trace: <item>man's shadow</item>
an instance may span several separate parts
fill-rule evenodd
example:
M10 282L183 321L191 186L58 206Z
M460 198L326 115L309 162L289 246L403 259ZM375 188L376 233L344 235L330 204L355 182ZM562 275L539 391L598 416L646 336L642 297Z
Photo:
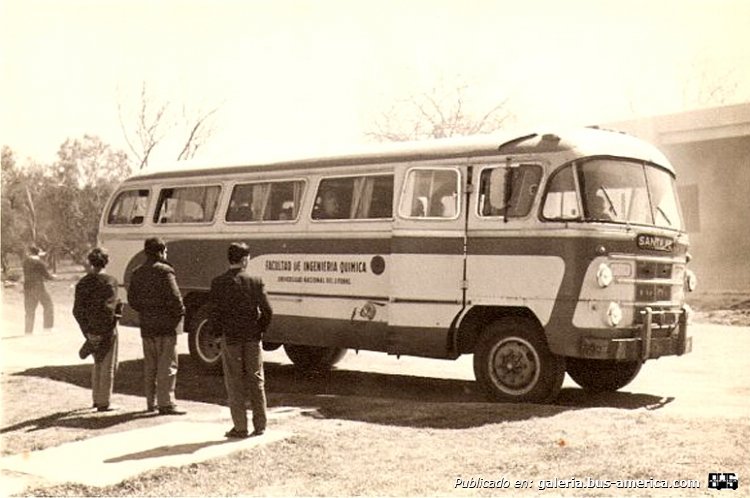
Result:
M217 440L173 445L167 445L115 457L104 460L104 463L117 463L125 461L142 460L153 458L159 458L184 454L191 454L208 447L224 444L235 441L228 439Z
M104 429L135 420L145 418L153 417L156 413L138 412L125 412L103 416L99 416L95 410L86 408L88 409L81 409L59 412L20 422L0 429L0 434L23 430L27 432L34 432L53 427L59 427L96 430Z
M472 427L485 424L553 416L566 411L603 407L631 410L640 408L658 409L671 402L672 398L640 393L623 392L592 393L576 388L564 388L552 404L508 403L489 403L476 382L472 381L356 371L335 368L324 372L300 372L294 365L266 362L264 366L266 377L266 389L269 408L289 406L315 410L315 416L398 426L452 428ZM207 373L186 355L181 355L176 398L220 405L226 405L226 394L221 373ZM90 365L36 367L15 375L42 377L68 383L90 389ZM142 360L131 360L120 363L115 382L115 393L143 396ZM138 414L123 414L94 420L62 417L56 423L53 418L41 423L78 424L87 428L93 423L105 427L137 418ZM470 416L461 416L469 410ZM455 418L446 415L455 412Z

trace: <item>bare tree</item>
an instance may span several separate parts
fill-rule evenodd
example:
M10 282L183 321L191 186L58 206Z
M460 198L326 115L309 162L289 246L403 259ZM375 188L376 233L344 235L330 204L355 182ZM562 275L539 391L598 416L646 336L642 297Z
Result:
M514 116L507 110L508 98L480 113L470 109L468 95L469 85L459 85L446 91L436 88L422 94L414 95L397 102L375 120L373 131L367 132L367 135L381 141L403 141L430 138L442 138L459 135L467 135L490 132L500 128Z
M218 111L218 107L205 111L194 112L190 115L183 104L181 120L175 119L170 116L171 102L156 103L148 92L146 83L143 82L140 95L140 101L133 128L131 132L123 119L122 105L118 101L118 114L123 135L130 150L134 155L139 169L146 167L152 152L172 131L180 120L188 126L184 143L177 156L177 160L182 160L194 157L198 149L206 143L213 133L212 119Z
M189 118L187 111L183 105L183 112L184 122L188 124L193 123L189 130L185 143L177 159L182 160L193 158L200 147L206 143L213 133L213 123L210 119L218 110L218 108L214 108L206 112L199 111L193 118Z
M676 72L675 76L679 83L669 87L670 91L680 98L674 103L682 108L674 111L705 108L741 102L750 98L750 88L741 84L740 69L731 65L723 64L711 54L698 54L688 61L676 66ZM626 94L630 113L634 116L642 116L653 113L652 108L656 102L658 108L661 100L657 101L662 96L654 94L651 83L653 75L639 74L636 79L631 79L626 90Z
M123 120L122 104L118 100L118 115L122 132L129 149L134 155L138 164L138 169L144 168L148 163L149 156L158 143L164 138L171 125L165 122L165 115L169 106L168 102L158 106L156 110L152 110L153 105L148 95L146 84L144 81L141 89L139 110L136 116L134 129L131 136Z
M686 80L682 91L682 95L685 108L696 108L725 105L734 99L739 89L738 77L736 68L730 68L723 71L708 70L707 66L699 61L692 63L690 75Z

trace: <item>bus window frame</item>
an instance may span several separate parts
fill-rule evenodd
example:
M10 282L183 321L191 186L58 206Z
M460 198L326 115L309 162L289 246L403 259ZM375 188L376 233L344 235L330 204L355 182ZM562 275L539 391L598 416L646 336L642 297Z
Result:
M223 215L221 218L222 222L228 226L240 225L281 224L296 223L301 219L306 200L308 189L308 179L304 177L295 177L293 178L270 179L249 181L237 180L228 184L227 189L230 193L226 200L221 206ZM292 183L295 182L302 182L302 190L297 211L297 216L287 220L246 220L230 221L226 219L232 199L235 188L239 185L269 184L272 183Z
M162 228L190 226L210 226L217 223L217 213L224 202L223 200L224 194L224 189L225 185L219 180L214 183L186 183L173 185L165 184L157 187L158 193L153 210L149 218L150 222L154 226ZM173 222L165 223L155 220L157 212L160 208L159 202L161 198L162 191L168 189L190 188L199 187L215 187L219 187L219 193L216 202L216 207L212 219L208 221L186 222Z
M124 184L117 192L110 196L110 202L105 208L106 217L101 217L105 219L103 225L107 229L120 229L136 227L142 227L151 221L152 205L154 194L154 185L133 186L129 185L125 188ZM149 192L145 212L143 219L140 223L133 223L113 224L108 222L110 213L115 203L123 193L131 191L139 191L141 190L146 190Z
M464 195L463 190L463 180L461 167L452 162L450 166L426 165L412 166L407 168L403 175L402 183L397 204L397 214L400 219L412 221L455 221L461 217L464 208L462 200ZM402 202L405 197L406 191L409 185L409 175L416 170L439 171L454 171L456 174L456 194L457 198L456 203L457 207L456 212L453 216L449 217L437 216L422 216L406 215L402 213Z
M387 171L380 171L362 174L320 175L315 183L316 186L314 190L309 208L308 221L315 223L334 223L347 222L351 223L370 222L381 222L385 221L392 222L394 218L393 202L396 195L396 173L392 170ZM349 217L343 218L318 218L312 217L316 207L316 202L319 196L321 184L324 180L332 180L356 178L362 178L365 177L391 177L393 193L391 205L391 217L363 218L353 218Z

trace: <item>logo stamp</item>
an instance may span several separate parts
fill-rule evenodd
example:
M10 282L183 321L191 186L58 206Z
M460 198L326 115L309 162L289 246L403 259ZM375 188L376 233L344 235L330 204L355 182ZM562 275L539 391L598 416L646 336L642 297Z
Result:
M736 473L708 473L708 488L717 490L728 489L737 490L738 488L739 480Z

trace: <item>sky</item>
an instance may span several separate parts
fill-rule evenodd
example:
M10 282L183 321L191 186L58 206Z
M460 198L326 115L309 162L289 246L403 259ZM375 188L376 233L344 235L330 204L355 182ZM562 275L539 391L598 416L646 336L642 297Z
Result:
M92 133L114 147L128 151L121 122L132 131L144 83L153 105L168 103L176 127L154 153L150 162L173 161L185 136L183 108L189 117L215 108L212 137L196 157L209 161L329 152L366 141L379 115L411 96L464 85L468 109L489 109L506 100L516 126L578 126L677 112L706 105L701 96L718 87L720 104L750 102L750 2L743 0L558 0L500 1L476 0L319 0L315 1L165 0L0 0L0 144L11 146L17 157L50 163L63 141Z

